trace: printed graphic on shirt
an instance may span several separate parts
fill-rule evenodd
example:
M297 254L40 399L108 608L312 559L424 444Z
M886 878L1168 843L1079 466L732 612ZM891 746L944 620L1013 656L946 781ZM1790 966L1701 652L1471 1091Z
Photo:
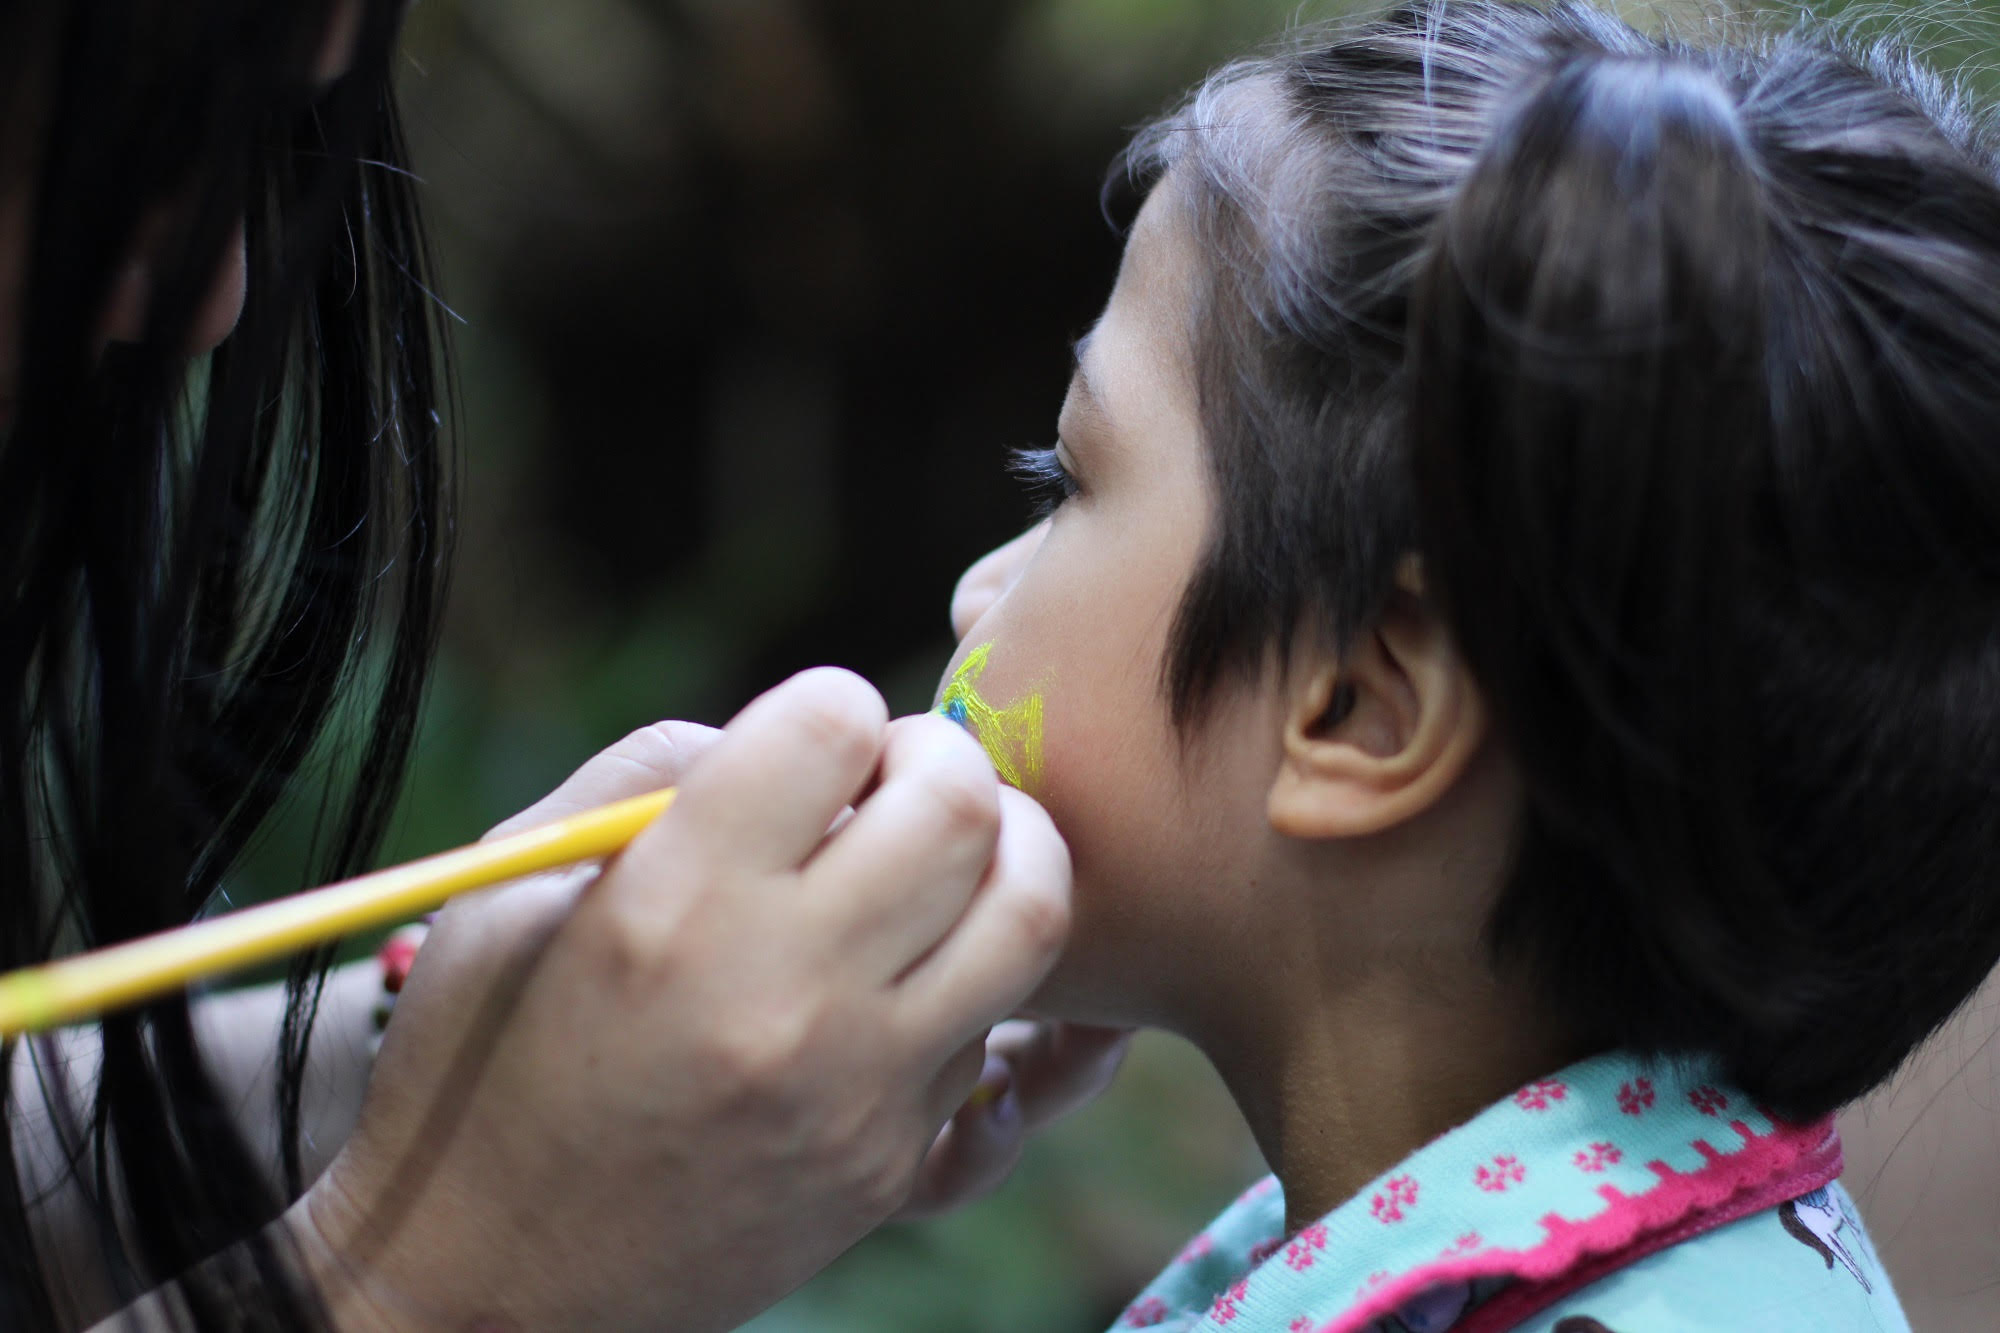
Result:
M1845 1212L1829 1190L1822 1187L1784 1204L1778 1209L1778 1218L1785 1231L1801 1243L1817 1252L1831 1271L1837 1259L1866 1291L1872 1292L1873 1285L1839 1234L1851 1225Z

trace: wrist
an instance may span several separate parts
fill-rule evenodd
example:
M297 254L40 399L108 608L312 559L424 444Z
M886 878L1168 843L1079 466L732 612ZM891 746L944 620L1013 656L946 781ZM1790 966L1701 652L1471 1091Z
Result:
M376 962L380 972L380 986L371 1015L371 1049L378 1052L389 1021L423 944L427 938L436 914L432 913L418 921L399 927L387 937L377 951Z
M293 1248L305 1276L317 1293L334 1333L400 1333L404 1328L440 1327L432 1311L422 1318L388 1275L394 1257L385 1245L372 1242L367 1212L347 1184L353 1168L343 1151L313 1177L311 1186L273 1225L286 1233L278 1239ZM365 1049L371 1067L398 998L428 930L431 917L393 931L377 952L374 968L358 967L357 972L374 972L377 980L367 1012L368 1034Z
M418 1320L414 1302L397 1288L375 1247L366 1243L361 1214L337 1181L338 1162L273 1224L284 1229L305 1275L316 1292L334 1333L412 1333L419 1327L439 1328L436 1318Z

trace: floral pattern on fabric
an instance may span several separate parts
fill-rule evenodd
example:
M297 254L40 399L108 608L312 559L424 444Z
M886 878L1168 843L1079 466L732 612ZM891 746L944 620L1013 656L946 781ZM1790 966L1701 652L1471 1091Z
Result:
M1841 1166L1830 1122L1798 1127L1770 1118L1704 1064L1643 1063L1611 1053L1529 1084L1409 1157L1332 1212L1294 1234L1285 1233L1283 1195L1272 1178L1258 1182L1207 1228L1123 1313L1114 1328L1154 1328L1174 1333L1474 1333L1513 1327L1566 1295L1640 1258L1796 1198L1794 1227L1823 1237L1860 1224L1818 1202Z

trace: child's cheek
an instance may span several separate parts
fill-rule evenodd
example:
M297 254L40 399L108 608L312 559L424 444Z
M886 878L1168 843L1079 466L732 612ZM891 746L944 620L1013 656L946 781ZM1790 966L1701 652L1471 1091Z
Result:
M1039 684L1010 689L998 672L989 678L987 669L994 656L994 643L988 642L975 645L949 674L936 710L965 728L981 743L1001 780L1032 795L1040 794L1044 773L1044 692Z
M1170 939L1162 938L1162 926L1182 914L1177 904L1174 865L1186 858L1170 823L1161 819L1162 784L1173 772L1139 754L1131 736L1087 708L1068 711L1066 691L1052 691L1048 700L1044 790L1037 794L1069 848L1073 875L1070 931L1062 957L1029 1005L1040 1016L1119 1025L1151 1022L1156 1007L1144 1002Z
M1142 848L1158 845L1163 831L1163 804L1173 794L1159 789L1173 777L1172 756L1162 750L1146 725L1150 719L1131 716L1114 706L1116 701L1091 697L1087 682L1074 682L1079 688L1052 688L1046 696L1043 779L1037 795L1083 862L1110 871Z

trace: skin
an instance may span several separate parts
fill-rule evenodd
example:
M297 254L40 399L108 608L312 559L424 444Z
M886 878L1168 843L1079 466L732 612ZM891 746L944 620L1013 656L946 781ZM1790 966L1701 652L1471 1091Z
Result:
M1032 1128L1099 1092L1123 1054L1121 1033L1004 1022L1050 966L1066 932L1069 872L1062 842L1033 800L998 785L983 752L959 730L934 717L888 723L879 694L850 673L820 670L786 681L720 731L671 722L643 729L587 764L561 790L496 833L671 784L683 788L675 808L602 873L530 881L456 902L430 936L371 1078L358 1025L379 978L369 963L339 973L306 1088L319 1099L307 1164L337 1145L340 1152L278 1226L310 1268L340 1329L651 1328L672 1307L678 1329L730 1328L764 1308L888 1216L940 1210L984 1193L1007 1174ZM19 1159L55 1177L35 1205L38 1245L76 1323L104 1314L112 1287L93 1261L96 1242L33 1079L26 1079L11 1130ZM200 1005L196 1020L218 1076L242 1092L251 1142L269 1141L266 1083L282 994L269 987ZM32 119L12 116L0 141L0 428L12 407L26 266ZM156 249L179 205L165 200L143 226L101 321L105 340L143 335ZM187 345L199 353L229 335L243 306L241 245L226 256ZM88 1104L96 1038L88 1029L65 1034L60 1057L75 1101ZM336 10L319 72L337 78L351 60L358 5ZM104 1325L146 1326L179 1300L171 1283Z
M676 1328L728 1328L769 1305L879 1222L957 1207L1005 1179L1030 1132L1101 1092L1123 1055L1124 1033L1057 1024L1003 1022L1051 963L1067 922L1067 857L1039 806L996 785L983 755L960 731L933 717L883 724L880 698L855 676L828 669L794 678L759 700L724 732L676 721L645 727L598 756L543 802L493 830L495 837L641 792L679 784L687 816L664 819L604 874L546 877L456 900L440 919L411 974L371 1080L365 1019L381 980L372 963L333 975L309 1073L308 1173L334 1160L278 1226L302 1254L342 1331L516 1327L653 1328L661 1308L695 1309ZM36 1235L64 1287L72 1327L108 1313L111 1284L45 1113L25 1105L12 1129L29 1178L57 1186L37 1200ZM196 1019L220 1078L242 1092L246 1133L275 1157L267 1079L282 991L266 987L205 1002ZM63 1034L65 1075L87 1097L96 1040L88 1029ZM178 1298L171 1283L100 1326L151 1327Z
M0 90L0 430L14 419L19 395L20 315L26 295L30 224L34 209L35 146L38 140L40 87ZM164 199L144 212L98 318L99 347L142 339L156 272L190 201ZM227 244L209 291L186 331L184 349L192 356L212 350L234 329L241 316L247 289L247 253L242 225ZM335 81L351 66L362 16L360 0L342 0L333 12L314 72L321 86Z
M1033 803L996 787L984 757L957 729L930 717L888 724L875 693L848 673L820 670L754 702L683 774L628 753L590 767L522 820L523 825L679 779L676 805L601 875L548 876L456 904L439 921L405 989L355 1136L291 1216L344 1328L528 1327L647 1328L672 1308L677 1328L729 1329L805 1278L908 1198L936 1127L966 1098L981 1070L986 1026L1021 1000L1052 959L1066 929L1065 858ZM853 813L829 840L824 831L851 804Z
M989 1065L987 1028L1018 1006L1051 964L1067 928L1067 856L1039 806L996 783L982 752L957 727L928 716L890 723L872 687L848 673L826 668L796 677L756 700L722 732L666 722L628 736L496 836L670 783L682 791L674 807L605 869L540 877L456 900L439 919L404 988L356 1126L331 1165L275 1227L308 1268L338 1330L651 1329L672 1309L677 1330L730 1329L772 1303L929 1186L953 1200L950 1136L934 1138ZM1031 1090L1047 1104L1084 1094L1074 1071L1104 1065L1103 1054L1020 1044L1012 1130L1017 1151ZM153 1327L179 1300L171 1283L100 1326Z
M1059 455L1080 489L1044 523L969 568L953 602L960 652L993 643L981 690L997 704L1039 687L1045 691L1043 800L1071 848L1075 875L1071 944L1033 1001L1037 1013L1110 1024L1163 1026L1195 1041L1220 1070L1284 1186L1293 1226L1315 1219L1424 1142L1518 1086L1578 1055L1516 980L1494 975L1478 937L1499 882L1521 795L1509 760L1492 736L1481 697L1411 563L1386 614L1343 658L1310 633L1289 657L1220 686L1203 718L1184 736L1171 722L1160 680L1174 614L1214 520L1215 496L1202 443L1186 332L1198 263L1170 176L1141 210L1107 308L1086 340L1059 419ZM1330 712L1337 683L1354 690L1352 710Z

